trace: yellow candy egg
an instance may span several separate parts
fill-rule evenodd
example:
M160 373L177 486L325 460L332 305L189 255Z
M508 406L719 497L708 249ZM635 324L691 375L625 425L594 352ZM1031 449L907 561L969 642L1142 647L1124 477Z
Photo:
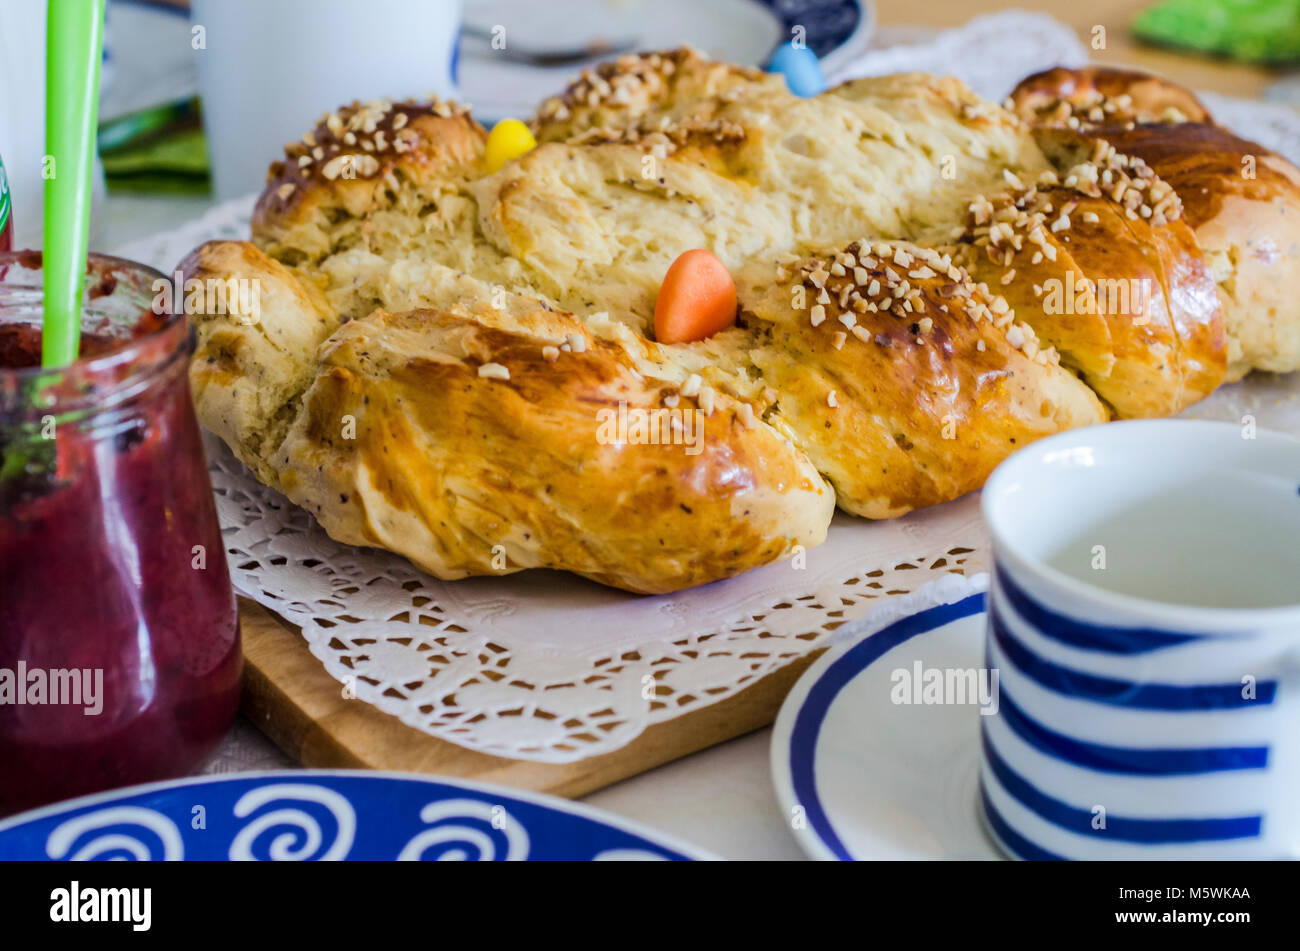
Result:
M486 146L485 159L489 172L495 173L509 161L525 154L536 147L537 143L527 126L517 119L503 119L492 128L489 134Z

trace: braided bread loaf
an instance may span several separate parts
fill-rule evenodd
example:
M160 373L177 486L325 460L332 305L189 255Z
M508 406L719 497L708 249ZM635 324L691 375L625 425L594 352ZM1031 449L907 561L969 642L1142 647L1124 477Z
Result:
M1294 298L1300 272L1300 215L1295 214L1300 172L1287 160L1214 124L1207 110L1190 92L1152 77L1121 70L1093 68L1080 70L1054 69L1025 79L1012 94L1012 107L1034 125L1045 149L1051 153L1064 134L1067 141L1107 142L1115 151L1144 163L1179 196L1184 223L1192 230L1223 307L1228 344L1227 380L1237 380L1253 369L1287 373L1300 367L1300 303Z
M197 311L192 383L200 416L261 479L308 509L337 540L392 549L442 579L551 566L636 592L667 592L737 574L823 540L835 506L868 518L889 518L975 490L1004 456L1040 436L1114 417L1173 414L1252 366L1285 371L1300 365L1300 301L1288 302L1291 232L1300 203L1295 169L1245 142L1267 173L1245 188L1224 170L1229 159L1191 157L1208 140L1227 157L1234 147L1190 95L1149 77L1061 71L1026 81L1006 109L983 101L955 80L910 74L850 82L809 100L791 97L780 78L707 60L687 50L621 58L585 75L533 120L539 146L489 175L483 159L487 133L461 108L445 103L357 103L325 117L273 167L254 216L252 242L209 242L182 262L186 278L260 281L259 313ZM740 304L737 325L693 344L654 341L655 294L671 261L690 248L709 248L734 276Z

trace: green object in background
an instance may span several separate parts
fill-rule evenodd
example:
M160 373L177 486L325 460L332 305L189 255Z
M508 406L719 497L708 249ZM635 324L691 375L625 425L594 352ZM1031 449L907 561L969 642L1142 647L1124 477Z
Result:
M202 194L210 190L208 154L201 125L198 99L194 99L166 104L108 120L100 126L100 153L108 186L112 191L159 192Z
M210 188L206 142L201 128L170 132L165 136L126 150L101 154L108 186L113 191L206 193Z
M1252 63L1279 65L1300 62L1300 0L1164 0L1134 16L1133 29L1139 38L1155 43L1198 50Z
M92 176L105 6L105 0L48 0L46 88L46 152L55 164L46 170L44 189L44 317L42 335L42 366L62 367L76 360L79 346L82 291L87 261Z

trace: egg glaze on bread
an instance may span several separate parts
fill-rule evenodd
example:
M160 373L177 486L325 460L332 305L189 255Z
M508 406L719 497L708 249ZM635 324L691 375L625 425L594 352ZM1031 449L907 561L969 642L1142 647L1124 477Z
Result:
M1017 312L1121 417L1169 416L1207 395L1224 380L1227 352L1220 299L1175 190L1140 159L1117 153L1110 143L1063 132L1051 134L1048 151L1062 171L1045 173L1029 184L1016 183L1004 193L974 199L957 257L976 277L1000 289Z
M187 278L258 278L274 292L256 320L200 314L193 377L199 414L264 481L313 513L335 539L394 550L442 579L550 566L633 591L665 592L731 576L820 542L836 505L868 517L894 516L974 490L1005 455L1041 435L1118 416L1171 412L1202 396L1223 376L1222 314L1186 305L1208 285L1194 268L1181 269L1187 229L1156 237L1126 225L1125 242L1161 290L1152 310L1157 338L1105 328L1087 331L1108 349L1090 362L1062 324L1016 313L1024 286L983 273L975 201L1066 171L1023 117L979 99L957 81L914 74L853 81L809 100L791 96L778 78L679 52L622 57L588 74L543 108L532 124L539 146L489 175L483 158L487 134L462 108L445 103L358 103L325 117L275 165L254 216L252 242L211 242L186 259ZM737 325L693 344L653 341L655 295L671 262L691 248L708 248L737 281ZM1105 380L1128 380L1145 395L1131 403L1093 388ZM1047 280L1064 272L1026 262L1017 281ZM657 441L644 440L646 420L662 421ZM1080 273L1101 267L1080 251Z
M590 333L572 316L535 307L505 324L447 310L378 311L343 326L321 350L319 374L303 398L302 409L278 452L279 483L289 498L302 504L340 541L389 547L443 578L556 565L606 584L643 592L662 592L723 578L778 559L795 545L812 546L823 540L835 500L816 469L782 434L755 418L745 402L702 388L688 396L671 384L641 374L623 346ZM602 408L613 421L624 407L629 415L656 413L671 443L673 421L685 418L679 445L620 443L604 440L592 417ZM338 420L355 417L357 439L344 439ZM678 393L677 414L664 411L663 398ZM712 412L694 412L707 400Z
M996 465L1012 451L1046 434L1105 421L1109 415L1090 389L1059 364L1057 353L1039 344L1031 327L1019 322L1005 300L975 282L946 255L905 242L862 242L794 264L791 275L753 292L753 313L767 328L763 345L751 355L766 381L780 393L771 421L785 430L833 485L840 508L870 518L889 518L922 506L946 501L978 488ZM805 308L790 307L788 285L804 289Z
M1011 95L1011 107L1033 124L1046 150L1061 142L1060 129L1097 141L1104 141L1119 152L1142 161L1178 194L1185 224L1193 230L1222 305L1228 344L1227 380L1237 380L1253 369L1287 373L1300 368L1300 197L1300 172L1288 161L1256 143L1243 140L1215 124L1207 109L1190 92L1159 78L1129 71L1093 67L1079 70L1055 69L1026 78Z

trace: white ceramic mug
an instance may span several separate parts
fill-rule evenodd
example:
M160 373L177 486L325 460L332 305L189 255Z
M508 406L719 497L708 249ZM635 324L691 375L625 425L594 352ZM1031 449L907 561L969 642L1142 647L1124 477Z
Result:
M313 0L193 0L193 19L195 52L215 194L225 200L262 189L269 164L282 156L284 143L298 139L324 113L357 99L421 97L433 92L444 98L456 98L456 54L461 18L461 0L358 0L349 3Z
M988 602L987 664L1000 671L999 711L982 719L981 797L988 829L1011 856L1040 859L1300 858L1300 441L1243 424L1164 420L1120 422L1061 434L1034 443L999 466L985 487L981 504L993 538L995 569Z

